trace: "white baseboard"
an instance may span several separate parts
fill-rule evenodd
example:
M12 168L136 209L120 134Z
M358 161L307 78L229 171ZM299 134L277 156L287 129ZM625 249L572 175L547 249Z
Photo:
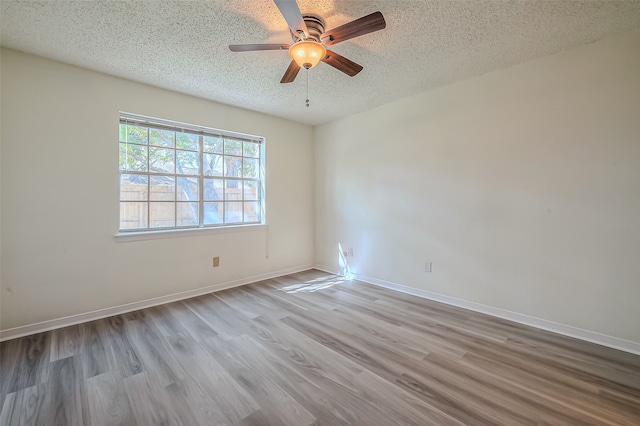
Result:
M340 273L333 270L331 270L331 268L325 265L319 264L315 264L313 267L313 268L323 272L330 273L328 274L340 275Z
M408 294L490 315L548 331L613 348L635 354L640 355L640 343L627 340L543 319L465 300L407 286L367 276L355 273L352 278L354 279ZM314 268L328 273L339 274L326 265L316 264Z
M194 297L260 281L312 269L313 265L308 265L271 272L196 289L125 304L114 307L106 308L84 313L8 329L4 330L0 330L0 342L16 338L82 323L138 310Z
M420 289L410 287L379 279L358 274L354 274L354 279L408 294L490 315L548 331L628 352L640 355L640 343L634 342L571 326L494 307L464 300ZM316 269L324 270L317 265Z

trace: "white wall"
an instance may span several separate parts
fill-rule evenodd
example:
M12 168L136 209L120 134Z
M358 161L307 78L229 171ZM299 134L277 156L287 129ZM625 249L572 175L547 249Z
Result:
M338 244L355 249L349 267L359 274L640 343L640 47L640 30L421 94L318 127L315 133L316 179L316 262L332 270L338 270ZM426 259L433 262L433 273L423 272Z
M391 103L317 128L314 135L310 127L100 74L6 49L1 50L1 89L0 330L245 278L308 266L314 261L314 178L315 182L315 262L323 267L338 270L338 244L355 249L350 268L360 274L626 339L640 343L640 261L640 54L640 31L634 32ZM267 199L269 259L265 257L267 241L265 230L124 243L114 242L117 225L117 111L127 111L267 137ZM213 255L221 256L221 268L209 266ZM423 272L426 259L433 261L433 273Z
M1 329L6 329L241 279L313 265L313 136L311 127L171 92L10 50L2 49L1 54L2 160L1 261ZM124 243L115 243L114 236L118 227L118 126L119 110L266 137L267 208L269 255L266 259L267 234L265 230ZM221 256L221 267L212 269L211 257Z

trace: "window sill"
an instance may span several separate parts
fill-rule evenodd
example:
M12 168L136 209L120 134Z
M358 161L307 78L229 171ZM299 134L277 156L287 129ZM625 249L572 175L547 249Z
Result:
M115 242L128 242L148 240L200 236L219 234L241 232L265 230L269 227L265 224L253 224L249 225L225 226L218 227L200 228L165 230L138 232L133 232L119 233L114 236Z

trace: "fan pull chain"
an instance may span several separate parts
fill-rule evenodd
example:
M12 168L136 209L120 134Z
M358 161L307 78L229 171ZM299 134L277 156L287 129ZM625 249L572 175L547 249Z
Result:
M307 67L306 72L306 105L307 109L310 105L309 102L309 70Z

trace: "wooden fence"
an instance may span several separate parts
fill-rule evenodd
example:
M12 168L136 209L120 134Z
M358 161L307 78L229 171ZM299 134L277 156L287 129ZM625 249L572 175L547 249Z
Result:
M187 201L187 196L183 191L182 196L178 193L177 208L178 217L176 217L176 206L174 206L174 187L170 185L153 185L153 198L149 200L148 188L147 184L127 184L120 186L120 197L121 201L120 216L120 229L135 229L146 228L147 216L147 208L149 208L149 228L173 227L177 225L182 226L194 225L198 223L198 214L197 207L192 208L191 203ZM243 203L228 203L226 211L228 216L242 218ZM242 200L242 188L226 188L226 201ZM222 220L223 216L224 203L219 203L218 217ZM147 200L152 201L147 204Z

